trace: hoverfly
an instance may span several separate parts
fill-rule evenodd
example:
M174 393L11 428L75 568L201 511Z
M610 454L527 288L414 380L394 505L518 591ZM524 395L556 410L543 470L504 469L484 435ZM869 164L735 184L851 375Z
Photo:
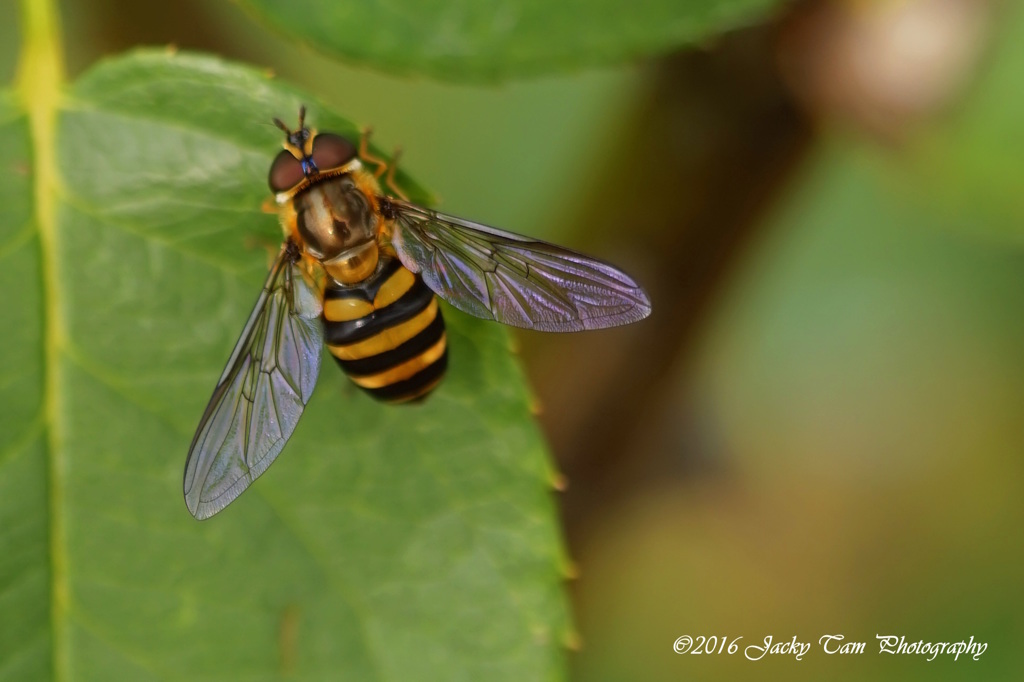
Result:
M435 294L466 313L517 327L560 333L619 326L646 318L651 309L647 295L630 277L607 263L543 242L411 204L394 181L395 165L369 155L365 132L358 145L339 135L307 128L302 106L296 131L274 118L287 137L268 174L285 238L252 312L218 382L191 443L183 475L186 506L197 519L206 519L224 508L270 466L292 434L318 379L323 344L351 380L373 397L390 402L411 402L423 398L439 384L448 363L445 328Z

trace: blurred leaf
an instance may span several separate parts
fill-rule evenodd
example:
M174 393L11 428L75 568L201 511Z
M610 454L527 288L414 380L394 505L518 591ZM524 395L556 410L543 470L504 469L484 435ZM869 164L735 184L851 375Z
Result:
M944 209L907 190L916 171L872 143L829 136L808 158L796 184L788 189L702 337L698 355L678 368L676 396L663 394L669 436L657 442L662 458L675 457L684 476L664 475L596 522L578 558L586 570L576 602L589 653L574 661L576 677L592 682L632 679L661 682L689 679L749 679L749 661L735 656L676 656L667 643L684 634L744 636L741 646L795 636L813 646L801 663L773 656L758 662L758 679L813 680L962 680L964 659L879 656L875 634L897 633L912 641L982 641L989 647L979 661L969 660L975 680L1018 680L1022 658L1015 644L1024 634L1024 589L1017 571L1023 560L1024 484L1024 367L1019 359L1024 340L1024 254L1001 243L963 233ZM838 658L822 653L818 637L833 633L867 643L866 655ZM985 198L963 199L977 213Z
M54 447L48 454L40 441L39 258L35 232L26 229L28 176L4 173L2 191L21 240L16 268L3 270L27 292L9 305L4 363L17 362L5 386L24 374L27 385L5 403L5 437L21 424L15 447L8 441L0 483L0 595L22 615L17 631L0 638L0 679L27 679L5 653L40 651L37 667L49 666L48 644L52 637L58 669L74 679L223 679L492 680L561 679L568 620L560 576L561 553L544 448L527 409L528 394L502 329L446 310L451 350L451 372L437 395L419 407L386 407L357 392L331 363L325 365L316 394L279 462L233 505L207 523L195 523L181 501L181 470L194 427L259 290L269 259L260 242L280 243L276 218L262 213L267 168L282 139L270 116L293 120L300 101L310 105L310 123L349 134L354 128L307 97L254 71L204 57L145 52L101 64L73 86L62 103L57 132L58 193L54 200L53 253L44 250L41 263L54 285L45 308L59 334L47 359L50 393L44 413ZM16 118L0 149L25 168L24 122ZM47 508L59 533L47 535Z
M618 0L572 0L557 2L546 0L451 0L339 3L326 0L238 0L264 21L328 54L394 72L423 74L446 80L489 81L547 73L594 65L619 63L705 40L720 32L762 18L780 0L641 0L625 3Z
M1014 644L1024 633L1024 589L1015 570L1024 556L1022 536L1024 370L1019 353L1024 341L1024 252L963 232L945 208L916 194L917 170L870 142L830 136L809 159L800 180L786 195L709 331L685 389L689 400L700 405L701 438L727 475L690 486L690 496L701 509L682 512L642 543L657 549L660 538L677 538L678 559L658 564L674 581L696 579L670 566L694 566L708 574L729 576L686 603L648 619L662 624L650 637L668 636L674 614L686 611L694 622L726 626L742 615L749 633L792 631L815 638L834 629L877 650L873 635L894 631L909 638L956 640L973 636L990 647L976 666L978 680L1019 679L1022 660ZM925 668L898 657L866 656L837 668L833 657L816 655L785 675L789 680L961 680L963 663L940 657ZM642 557L625 530L606 556ZM978 193L961 199L967 213L980 215L987 197ZM656 501L641 526L652 517L673 518ZM994 232L1011 228L1007 217L989 224ZM640 673L644 680L670 680L671 676ZM666 492L665 503L676 508L678 493ZM731 481L731 492L714 487L723 480ZM612 623L629 619L610 609ZM967 582L979 586L968 593L957 587ZM649 594L658 594L658 580L652 577ZM650 598L628 608L642 610Z
M1001 432L1021 410L1020 396L1006 390L1024 385L1024 372L1016 361L1024 334L1020 277L1024 253L961 232L957 218L910 191L916 174L876 147L833 137L811 158L803 181L786 197L758 257L736 286L736 299L726 306L714 338L713 391L734 450L750 453L762 476L790 476L781 462L797 462L802 471L824 471L828 476L919 477L924 466L940 466L978 455L991 442L1004 442L1010 434ZM969 214L981 215L985 199L963 200ZM1005 221L990 224L993 231L1010 229Z
M18 31L18 22L9 19L0 23L0 83L6 83L13 77L16 58L18 54L20 38ZM13 0L0 0L0 16L11 18L15 13Z
M937 204L958 223L957 228L971 232L992 235L1010 235L1019 240L1024 233L1024 202L1021 191L1024 160L1021 151L1024 147L1024 89L1020 88L1020 75L1024 67L1024 9L1012 2L997 5L999 24L994 31L993 49L982 64L982 72L960 111L921 140L915 164L920 173L916 180L918 190L929 203Z

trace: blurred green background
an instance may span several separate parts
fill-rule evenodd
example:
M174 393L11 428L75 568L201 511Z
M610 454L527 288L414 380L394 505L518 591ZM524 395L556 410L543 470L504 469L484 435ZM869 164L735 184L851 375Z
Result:
M647 285L655 306L651 320L631 328L561 338L520 332L523 359L542 407L540 418L569 486L562 498L566 537L580 574L571 588L581 647L572 656L573 678L581 681L715 679L1019 679L1024 671L1024 549L1024 17L1014 4L948 0L796 3L765 23L729 33L701 47L634 64L488 87L395 78L324 59L265 30L234 4L193 0L175 3L69 0L62 5L71 79L102 57L141 44L173 43L272 68L361 124L373 124L378 144L404 147L403 166L440 196L446 211L575 247L612 260ZM813 651L799 664L787 656L753 663L738 656L676 656L671 645L679 635L816 640L825 633L868 642L867 655L842 658ZM982 640L990 646L980 661L878 656L876 633L933 641ZM13 74L16 35L11 21L0 28L0 75Z

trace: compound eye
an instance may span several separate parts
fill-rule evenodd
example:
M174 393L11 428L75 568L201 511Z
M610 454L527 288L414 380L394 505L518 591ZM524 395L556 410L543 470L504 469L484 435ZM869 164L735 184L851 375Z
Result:
M271 189L275 193L289 190L299 184L305 177L301 163L287 150L281 150L271 165L268 182Z
M316 136L313 141L312 157L316 166L321 172L340 167L352 160L358 153L353 143L338 135L330 133L321 133Z

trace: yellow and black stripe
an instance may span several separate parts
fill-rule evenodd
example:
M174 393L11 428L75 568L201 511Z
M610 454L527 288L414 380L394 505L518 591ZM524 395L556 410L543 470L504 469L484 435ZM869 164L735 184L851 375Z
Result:
M391 402L404 402L423 397L439 384L447 367L447 349L444 322L435 297L419 276L406 269L397 259L384 256L376 272L360 284L343 286L333 282L326 288L323 311L326 340L329 350L352 381L376 398Z

